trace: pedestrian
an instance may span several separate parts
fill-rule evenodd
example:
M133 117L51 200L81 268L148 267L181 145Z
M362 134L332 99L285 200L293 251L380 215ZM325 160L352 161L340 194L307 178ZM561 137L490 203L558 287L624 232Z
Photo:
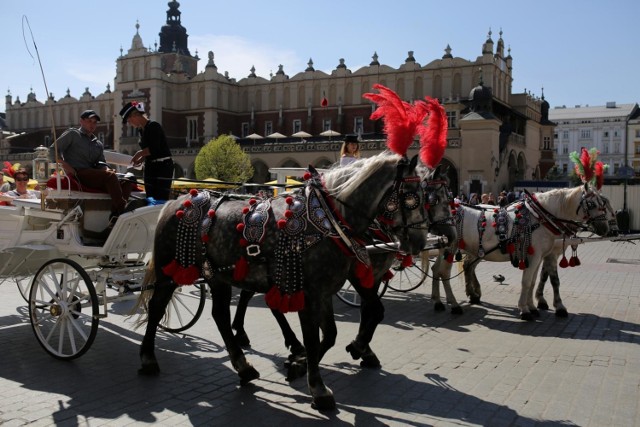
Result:
M107 166L104 155L104 145L94 134L100 119L99 115L93 110L86 110L80 115L80 128L70 128L62 134L52 146L52 157L60 163L66 175L76 178L80 185L108 192L111 198L111 214L109 220L109 226L113 226L118 217L124 210L131 192L131 183L126 180L120 181L116 171ZM57 156L54 155L57 148Z
M137 167L144 163L144 170L143 174L146 196L158 200L165 201L170 199L174 165L164 131L160 123L150 119L145 111L144 103L133 101L126 104L121 110L119 114L122 118L123 124L129 124L138 129L140 137L139 144L141 149L135 153L132 159L133 165Z
M471 193L469 200L469 204L471 205L475 205L479 204L478 196L477 193Z
M10 205L11 205L14 199L38 199L41 195L40 191L28 189L29 176L27 172L23 167L14 173L14 177L16 185L16 189L4 193L0 196L0 200Z
M358 143L357 135L353 134L347 134L342 145L341 150L340 166L348 165L354 162L360 158L359 141Z

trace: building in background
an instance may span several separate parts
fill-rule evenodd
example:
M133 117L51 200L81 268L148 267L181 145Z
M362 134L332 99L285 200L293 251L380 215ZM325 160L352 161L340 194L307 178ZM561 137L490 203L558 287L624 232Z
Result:
M329 131L361 134L363 155L370 156L385 148L382 124L368 119L375 106L361 97L377 82L389 87L409 102L428 96L438 98L446 110L449 123L448 145L443 162L448 166L453 193L495 192L513 187L516 181L542 178L555 163L553 142L554 122L549 118L549 102L528 92L512 94L513 59L500 33L495 44L490 33L478 46L478 55L473 61L454 56L447 45L442 57L420 65L410 50L405 61L396 68L383 64L374 52L370 65L351 71L343 58L338 59L335 69L328 73L315 69L311 58L306 69L289 76L283 64L269 78L259 77L253 67L244 78L237 79L218 72L213 51L208 52L205 66L198 72L199 56L188 49L188 33L182 24L178 1L170 1L165 25L160 29L160 45L146 48L138 31L138 23L129 49L117 57L115 85L108 84L104 93L94 96L88 90L78 99L69 94L57 101L51 93L42 103L31 90L25 103L7 93L5 102L8 128L20 135L2 143L9 154L17 156L40 145L48 145L66 128L77 124L81 111L92 107L103 119L96 131L107 147L131 155L137 148L137 138L132 128L122 124L116 114L125 103L134 100L144 102L151 117L163 125L176 162L176 176L193 177L193 163L198 150L211 139L223 134L233 134L250 157L256 171L252 181L262 183L270 179L269 168L286 167L326 166L336 161L340 137L319 136ZM303 139L289 136L302 131L313 136ZM275 140L267 136L276 132L289 137ZM411 153L417 153L418 147L414 145ZM254 134L262 139L249 139Z
M564 175L568 175L574 166L569 157L570 152L580 152L581 147L590 148L594 147L600 151L599 159L608 166L607 176L622 178L624 174L632 176L636 174L640 177L640 114L638 104L618 104L614 102L609 102L604 106L576 106L572 108L562 107L553 108L549 113L549 119L556 123L554 138L554 144L556 164L559 172Z

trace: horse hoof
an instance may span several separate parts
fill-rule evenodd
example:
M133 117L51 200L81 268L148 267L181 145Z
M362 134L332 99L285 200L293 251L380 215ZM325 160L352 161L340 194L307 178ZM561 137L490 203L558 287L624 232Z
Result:
M158 376L160 372L159 365L156 363L147 363L142 365L140 369L138 370L138 374L142 376Z
M375 354L372 353L370 354L362 357L362 362L361 360L360 365L362 368L373 369L377 369L381 368L381 363L380 361Z
M469 300L469 303L473 305L479 304L481 303L480 298L481 297L475 296L471 296Z
M530 310L530 314L531 313L533 317L540 317L540 311L536 309L532 309L534 310Z
M533 321L534 319L532 314L528 312L526 313L521 313L521 317L520 315L521 320L529 321Z
M241 371L237 371L240 378L240 386L244 386L248 384L252 381L259 378L260 376L259 372L252 366L248 366Z
M463 310L460 306L459 306L452 307L451 312L451 313L455 315L459 315L463 314Z
M567 318L568 316L568 312L565 308L556 310L555 315L556 317L561 318Z
M291 344L290 349L291 355L290 353L289 357L290 360L300 358L306 358L306 351L305 347L301 344L295 344L297 345L292 345Z
M353 341L346 347L346 351L351 354L352 358L355 360L359 359L362 357L363 351L364 350L360 349L355 341Z
M298 360L297 361L285 362L285 367L287 367L287 374L286 378L285 378L287 382L291 382L297 379L305 376L307 372L307 368L306 361Z
M250 345L250 341L245 331L241 333L235 335L235 339L238 345L243 348L248 348L252 345Z
M311 405L313 409L321 411L332 410L336 410L336 405L334 397L331 395L326 395L324 396L320 396L314 397Z
M434 311L438 312L445 311L445 305L441 302L436 302L434 305Z
M545 302L538 302L537 307L538 309L543 310L549 310L549 305Z

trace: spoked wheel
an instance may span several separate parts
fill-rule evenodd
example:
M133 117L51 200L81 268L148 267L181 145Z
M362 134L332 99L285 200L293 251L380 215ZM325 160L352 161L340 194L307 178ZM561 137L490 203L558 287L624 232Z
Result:
M44 264L38 271L34 277L29 294L29 310L32 329L41 346L51 355L57 359L68 360L74 359L84 354L91 346L97 334L99 309L97 295L91 279L81 266L74 261L63 259L53 259Z
M207 286L204 281L200 281L192 286L180 286L174 292L172 298L167 307L165 316L167 317L161 322L160 327L166 331L175 333L183 331L193 326L200 317L204 309L207 295Z
M394 277L389 281L388 286L392 290L400 292L408 292L416 289L426 280L429 263L429 256L428 251L422 251L419 256L414 257L413 262L410 266L404 267L402 264L402 259L396 259L392 265L391 270L394 274Z
M354 307L360 307L361 303L361 299L359 295L356 290L351 283L347 280L339 291L336 295L339 299L348 305ZM381 298L386 291L388 285L388 281L384 279L380 284L378 291L378 297Z

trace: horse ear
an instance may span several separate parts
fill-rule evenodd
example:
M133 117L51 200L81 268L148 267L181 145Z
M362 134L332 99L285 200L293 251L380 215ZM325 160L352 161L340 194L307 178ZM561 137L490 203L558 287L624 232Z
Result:
M308 165L308 168L307 168L310 173L314 175L317 174L317 170L311 165Z

